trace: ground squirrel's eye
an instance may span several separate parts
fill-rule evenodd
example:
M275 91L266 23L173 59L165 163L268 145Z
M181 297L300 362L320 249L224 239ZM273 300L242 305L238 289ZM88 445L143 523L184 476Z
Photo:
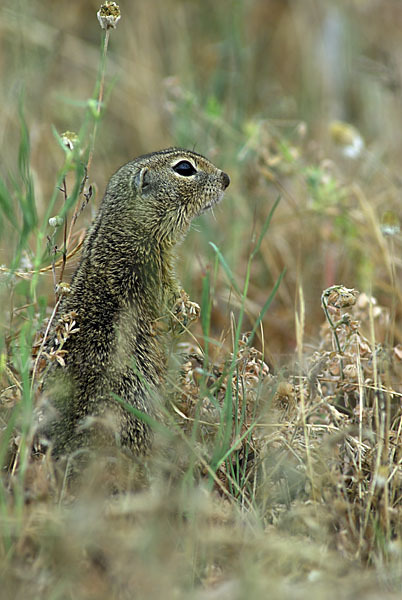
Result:
M197 172L196 170L190 162L186 160L182 160L175 165L173 166L173 170L180 175L185 176L190 176L196 173Z

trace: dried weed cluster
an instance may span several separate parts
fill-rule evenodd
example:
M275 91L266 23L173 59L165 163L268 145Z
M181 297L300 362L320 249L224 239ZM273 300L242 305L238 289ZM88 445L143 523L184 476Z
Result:
M57 483L51 459L47 456L32 459L24 480L24 513L6 579L9 593L28 593L30 585L46 596L57 584L82 598L130 597L134 594L141 598L222 598L265 597L268 589L278 597L339 598L340 589L358 597L379 589L378 572L361 568L383 562L382 572L396 589L400 584L402 474L400 444L401 349L388 347L384 338L390 316L374 299L339 285L326 291L325 302L330 319L323 323L317 348L303 353L303 363L281 370L268 367L261 352L251 346L248 334L242 337L235 352L206 360L193 345L181 369L181 378L171 392L175 435L162 439L149 463L147 484L138 486L138 471L122 457L113 464L98 458L78 495ZM223 426L223 413L229 397L232 414L228 429ZM216 462L215 452L226 435L228 452ZM17 482L17 474L9 476L9 503ZM16 530L8 523L10 540L16 536ZM22 569L26 583L21 587Z
M400 535L402 487L401 423L402 365L401 346L387 346L386 339L390 316L374 299L341 286L334 286L324 293L327 318L321 328L321 337L317 349L304 354L302 363L273 374L258 351L248 345L246 336L241 340L232 371L230 367L233 356L216 362L204 370L201 355L194 352L184 366L180 388L174 404L185 429L192 430L195 421L199 423L199 438L205 444L216 438L220 429L223 405L230 385L232 408L231 453L217 470L220 486L246 504L251 500L263 503L265 519L277 523L280 514L296 505L326 514L332 545L349 557L370 560L379 547Z

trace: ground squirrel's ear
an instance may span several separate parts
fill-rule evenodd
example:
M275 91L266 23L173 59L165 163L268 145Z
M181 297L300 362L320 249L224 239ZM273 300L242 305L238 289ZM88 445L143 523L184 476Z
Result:
M150 179L149 172L148 168L144 167L142 169L136 172L132 180L132 184L133 188L136 193L141 193L146 190L150 183Z

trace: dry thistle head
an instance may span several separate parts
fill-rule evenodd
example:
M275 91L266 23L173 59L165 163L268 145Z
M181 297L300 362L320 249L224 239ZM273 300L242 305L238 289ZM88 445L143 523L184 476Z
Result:
M104 4L102 4L97 14L98 20L101 26L101 28L107 30L112 28L114 29L121 17L120 8L116 2L107 0Z

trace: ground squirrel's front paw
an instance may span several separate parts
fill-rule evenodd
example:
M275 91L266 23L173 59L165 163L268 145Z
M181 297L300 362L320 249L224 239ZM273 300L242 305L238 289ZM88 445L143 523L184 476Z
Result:
M198 319L200 315L200 308L198 304L189 300L188 294L184 290L180 290L180 295L177 299L172 309L172 329L176 331L181 331L185 328L192 322Z

